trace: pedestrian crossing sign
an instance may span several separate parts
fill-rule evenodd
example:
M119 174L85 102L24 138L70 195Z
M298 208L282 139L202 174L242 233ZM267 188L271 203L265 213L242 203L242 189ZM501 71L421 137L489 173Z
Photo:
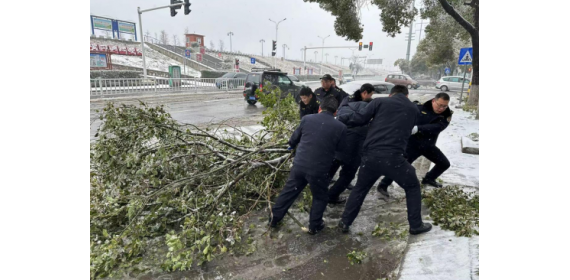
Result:
M472 48L462 48L460 51L458 64L461 65L471 65L473 60Z

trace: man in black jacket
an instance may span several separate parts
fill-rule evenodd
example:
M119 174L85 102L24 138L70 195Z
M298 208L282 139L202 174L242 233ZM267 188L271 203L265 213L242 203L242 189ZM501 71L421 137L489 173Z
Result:
M290 138L289 143L291 148L296 148L296 154L288 180L272 209L272 218L269 226L275 227L283 218L292 204L308 183L313 197L309 223L309 234L315 234L324 229L324 223L322 217L328 201L328 187L330 180L328 173L336 151L343 149L346 132L346 126L334 119L333 114L337 109L338 103L333 96L324 98L320 106L322 113L309 115L302 118L299 126Z
M314 93L317 99L318 103L322 102L323 98L327 96L332 95L336 99L338 103L336 104L341 104L342 101L344 97L334 86L334 78L329 74L325 74L320 78L321 80L321 87L317 89L316 89Z
M392 88L390 97L374 99L364 108L350 114L338 116L339 120L349 126L365 125L370 123L367 136L364 144L360 168L356 185L351 192L341 219L338 225L345 233L349 231L350 226L356 218L367 194L378 178L382 175L392 178L405 190L410 234L419 234L431 230L431 224L423 223L421 215L421 197L420 184L416 176L415 168L407 162L403 155L412 130L415 126L418 115L418 107L408 99L408 90L405 86L397 85Z
M435 164L434 168L426 174L421 183L425 185L430 185L436 187L443 187L440 183L436 182L437 178L450 167L450 162L436 145L437 139L440 133L449 125L453 113L449 108L449 102L450 98L447 93L441 92L432 99L423 104L417 105L420 112L418 119L414 127L406 149L407 161L411 164L422 155ZM388 186L394 181L386 176L378 186L378 191L385 196L389 196L387 190Z
M346 143L344 152L337 152L329 174L331 179L336 173L341 165L342 167L338 179L335 183L329 190L329 204L340 204L345 202L347 198L341 198L340 194L346 190L353 179L360 165L362 148L368 130L368 126L357 126L353 127L347 127L347 132ZM370 83L364 83L361 88L343 100L343 104L347 104L349 106L341 106L337 113L339 117L346 114L350 114L367 106L372 99L375 89Z
M305 115L316 114L318 113L319 106L315 97L311 89L307 87L302 87L299 93L301 100L299 103L300 109L300 118L303 118Z

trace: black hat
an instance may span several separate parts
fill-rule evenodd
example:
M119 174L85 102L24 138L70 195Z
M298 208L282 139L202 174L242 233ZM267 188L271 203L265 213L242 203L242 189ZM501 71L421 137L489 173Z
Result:
M324 75L319 79L331 80L335 80L330 74L326 74Z

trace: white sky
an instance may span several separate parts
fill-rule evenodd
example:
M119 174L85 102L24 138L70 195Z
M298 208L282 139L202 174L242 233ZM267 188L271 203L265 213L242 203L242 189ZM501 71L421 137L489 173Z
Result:
M277 54L279 58L283 55L282 45L287 43L286 57L302 60L302 47L319 46L323 43L317 36L331 36L325 40L325 46L358 46L358 43L348 41L334 33L334 17L314 3L306 3L301 0L232 0L191 0L191 13L185 16L182 8L175 17L171 17L169 8L148 12L142 14L144 32L149 31L152 35L166 29L172 43L172 34L177 34L180 40L186 26L193 33L205 35L205 45L209 47L212 39L218 49L220 39L225 41L225 49L229 51L230 43L227 33L232 31L232 50L247 53L261 54L261 39L265 39L264 48L264 55L270 54L271 42L275 37L275 24L269 21L269 17L275 21L288 18L279 25L279 33ZM374 42L373 52L364 49L360 53L371 58L384 58L384 65L393 63L396 59L405 58L407 45L405 38L408 28L402 28L402 33L393 38L387 36L382 30L380 19L380 11L376 6L370 5L362 10L362 22L364 26L363 43ZM90 13L94 15L135 22L139 29L137 10L137 6L146 9L170 4L169 0L90 0ZM351 51L347 49L326 49L324 54L329 53L328 62L334 62L334 56L338 56L338 64L341 57L351 56ZM411 58L416 50L419 24L414 26L415 39L412 43ZM314 50L307 50L307 60L315 58ZM321 53L318 49L317 61L321 60ZM426 35L422 32L422 38Z

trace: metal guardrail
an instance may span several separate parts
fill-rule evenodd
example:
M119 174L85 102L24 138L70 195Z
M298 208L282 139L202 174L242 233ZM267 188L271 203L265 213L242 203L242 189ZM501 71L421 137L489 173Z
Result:
M242 90L245 84L245 79L211 78L162 78L154 77L152 78L114 79L90 79L90 96L95 97L116 96L134 94L176 93L193 92L236 91Z

